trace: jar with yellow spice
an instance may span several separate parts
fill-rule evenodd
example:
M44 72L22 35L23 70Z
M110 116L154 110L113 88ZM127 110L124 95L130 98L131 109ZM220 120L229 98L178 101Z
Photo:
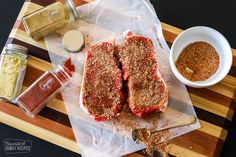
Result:
M20 93L22 86L26 70L27 62L27 55L28 49L22 46L15 44L8 44L6 47L5 51L3 51L0 57L0 97L6 99L10 101L16 98Z
M38 10L23 17L22 18L22 22L24 26L26 32L35 40L37 40L48 35L49 34L64 26L69 23L69 22L74 21L77 19L77 13L75 7L75 6L72 0L65 0L64 4L58 1L50 5Z

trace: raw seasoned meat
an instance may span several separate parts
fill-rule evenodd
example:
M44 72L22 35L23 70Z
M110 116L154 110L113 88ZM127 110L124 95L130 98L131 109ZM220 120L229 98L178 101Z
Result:
M110 119L113 117L118 116L122 109L123 102L122 87L122 71L118 67L115 60L114 55L114 45L110 43L106 42L102 42L101 44L97 44L90 47L88 51L87 58L84 70L84 74L82 86L82 102L87 112L97 121L102 121Z
M131 109L133 113L140 117L144 116L150 113L160 111L165 111L167 106L168 100L168 92L167 87L158 69L158 64L155 55L153 44L151 40L145 37L131 34L130 33L127 37L119 54L120 60L122 64L123 76L124 80L128 80L128 102Z

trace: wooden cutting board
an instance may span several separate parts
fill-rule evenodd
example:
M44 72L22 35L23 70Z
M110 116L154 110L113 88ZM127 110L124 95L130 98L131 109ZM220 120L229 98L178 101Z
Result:
M197 130L182 136L170 142L166 149L168 149L170 155L175 156L184 156L188 157L199 156L219 156L227 135L236 106L236 89L236 50L233 50L233 65L228 75L219 83L211 87L198 89L187 87L189 93L202 127ZM17 106L0 101L0 122L1 122L30 134L57 145L72 151L79 153L79 148L76 144L75 137L72 130L64 104L60 95L58 95L40 114L33 119L26 116ZM24 90L37 79L45 71L51 69L52 67L44 40L36 41L32 40L26 33L20 20L22 16L50 4L54 2L54 0L26 0L10 34L6 44L13 43L22 45L28 47L30 56L26 76L24 82ZM162 23L163 31L166 40L170 46L176 37L182 30L164 23ZM126 157L142 157L143 155L142 151L128 155ZM88 0L78 0L78 4L82 5L90 1Z

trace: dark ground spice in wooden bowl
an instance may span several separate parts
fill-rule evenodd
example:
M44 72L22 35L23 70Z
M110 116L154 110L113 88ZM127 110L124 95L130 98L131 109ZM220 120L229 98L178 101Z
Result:
M213 46L208 43L200 41L199 42L195 42L190 44L183 49L178 58L175 64L179 72L187 79L191 81L203 81L209 78L214 74L215 74L217 70L219 67L219 56L216 50Z

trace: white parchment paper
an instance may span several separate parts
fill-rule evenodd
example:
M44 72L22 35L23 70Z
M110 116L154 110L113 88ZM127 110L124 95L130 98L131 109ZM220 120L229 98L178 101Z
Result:
M60 64L68 58L71 58L73 63L76 67L76 72L72 82L63 90L62 95L77 142L81 150L82 157L105 157L109 156L113 157L120 156L131 153L144 148L144 144L137 144L132 141L131 136L131 130L122 122L126 121L127 124L132 125L138 128L151 126L150 120L156 120L157 128L167 124L172 124L188 115L196 115L186 89L184 85L175 78L170 68L168 59L169 49L163 37L162 30L160 22L152 5L148 0L97 0L97 1L86 4L77 8L79 16L79 20L70 24L45 38L51 61L55 65ZM160 71L167 84L169 92L169 99L168 108L165 113L159 113L147 119L138 118L132 115L128 118L122 115L112 120L104 122L96 122L80 108L80 90L83 73L83 69L87 52L89 45L102 41L110 41L116 44L122 43L124 39L124 34L129 30L138 35L143 35L152 39L157 57ZM64 34L70 29L78 30L82 32L85 38L85 47L78 53L68 53L62 46L61 41ZM198 121L192 125L170 130L170 135L167 139L171 139L199 128L200 126Z

